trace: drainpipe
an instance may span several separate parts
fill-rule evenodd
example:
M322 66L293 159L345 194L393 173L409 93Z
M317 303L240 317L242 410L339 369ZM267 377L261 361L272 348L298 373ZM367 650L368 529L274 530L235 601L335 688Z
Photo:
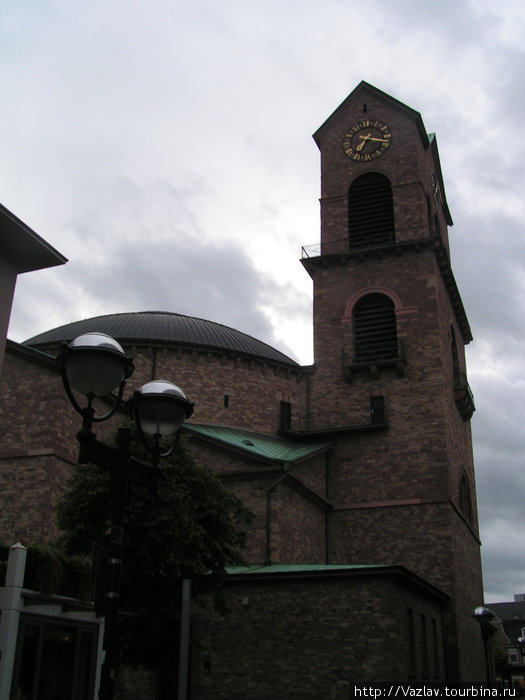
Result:
M311 407L310 403L311 397L311 376L308 372L306 375L306 431L310 430L311 419Z
M271 565L271 496L276 487L284 481L288 476L290 464L289 462L284 462L283 467L284 473L269 489L266 496L266 547L265 566Z
M151 375L151 378L152 381L156 379L157 357L157 348L153 346L152 353Z
M325 564L330 564L330 536L329 517L329 513L325 512L324 520L325 534ZM330 465L331 467L330 458L330 454L328 451L325 456L325 493L328 500L330 499Z

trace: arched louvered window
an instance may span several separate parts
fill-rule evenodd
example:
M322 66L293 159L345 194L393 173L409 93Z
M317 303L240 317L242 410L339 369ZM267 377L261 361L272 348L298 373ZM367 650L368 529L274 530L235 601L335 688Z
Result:
M349 212L349 241L350 247L365 247L388 244L394 242L395 236L393 199L390 181L383 175L379 173L365 173L356 179L350 187L348 200Z
M461 511L467 520L471 522L473 517L472 506L472 500L469 481L465 472L463 472L460 479L459 498L459 506Z
M397 358L398 352L397 332L395 310L393 301L385 295L377 293L373 293L363 297L356 303L353 313L354 320L355 362L374 362Z

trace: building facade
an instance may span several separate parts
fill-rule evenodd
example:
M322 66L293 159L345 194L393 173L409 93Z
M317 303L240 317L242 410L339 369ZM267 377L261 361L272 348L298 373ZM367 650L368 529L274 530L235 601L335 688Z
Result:
M515 594L513 602L487 603L487 608L493 613L503 629L503 634L496 652L496 664L498 673L509 686L522 689L525 687L525 594Z
M0 203L0 372L1 370L13 298L18 275L64 264L67 259L28 226Z
M225 584L230 613L225 619L196 608L193 619L192 698L347 697L353 682L391 681L484 681L483 649L473 612L483 599L470 419L475 408L466 377L464 348L472 336L451 267L448 232L450 220L435 137L427 134L418 112L364 82L360 84L313 136L321 152L321 241L303 248L302 262L314 285L314 364L305 368L271 347L242 333L201 319L161 313L119 314L77 322L34 337L24 345L8 344L3 381L11 405L0 403L0 422L6 436L0 456L0 475L12 500L0 523L3 538L53 537L50 505L75 462L74 419L61 392L53 358L60 344L88 331L102 331L118 339L137 365L128 392L154 377L175 380L195 404L195 413L184 429L195 456L216 469L226 486L242 497L256 515L246 555L249 567L230 572ZM36 427L19 418L28 412L28 401L43 406Z

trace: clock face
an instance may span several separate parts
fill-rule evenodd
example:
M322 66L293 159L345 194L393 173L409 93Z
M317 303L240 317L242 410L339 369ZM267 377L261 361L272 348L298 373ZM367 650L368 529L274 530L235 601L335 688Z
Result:
M354 124L344 136L342 144L345 154L354 161L365 162L373 160L381 156L389 148L392 136L390 128L388 125L378 120L371 120L367 119Z

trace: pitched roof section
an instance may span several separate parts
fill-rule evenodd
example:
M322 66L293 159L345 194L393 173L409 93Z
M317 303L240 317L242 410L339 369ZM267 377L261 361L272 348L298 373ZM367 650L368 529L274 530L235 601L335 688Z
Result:
M298 368L298 363L266 343L239 331L221 324L202 319L169 312L148 311L143 312L112 314L74 322L45 332L26 340L25 344L32 346L48 346L71 340L84 333L97 331L108 334L123 344L177 346L213 349L252 356L260 359Z
M268 576L268 580L285 581L299 583L301 579L335 577L373 577L388 576L397 578L412 588L417 588L422 593L442 604L449 600L449 596L442 591L402 566L398 565L355 565L291 564L272 564L268 565L255 565L243 567L228 567L226 571L228 575L225 580L229 583L237 583L262 580Z
M325 442L302 444L242 429L191 423L184 423L184 430L212 442L235 450L244 452L254 457L268 461L283 463L289 463L298 462L311 457L318 453L325 452L333 446L333 442Z
M420 137L425 147L429 145L429 139L424 126L420 113L375 87L365 81L361 81L358 85L339 106L317 130L312 136L318 145L321 138L324 132L339 115L340 112L345 110L348 103L354 100L359 92L367 91L404 112L415 121Z
M365 570L384 569L386 565L336 565L314 564L270 564L268 565L255 565L231 567L227 567L226 572L231 575L248 574L281 574L318 573L329 573Z
M485 606L496 614L499 619L503 622L515 620L520 620L525 621L525 601L520 601L518 602L485 603Z
M68 260L22 221L0 204L0 254L6 257L16 269L17 274L51 267L64 264Z

